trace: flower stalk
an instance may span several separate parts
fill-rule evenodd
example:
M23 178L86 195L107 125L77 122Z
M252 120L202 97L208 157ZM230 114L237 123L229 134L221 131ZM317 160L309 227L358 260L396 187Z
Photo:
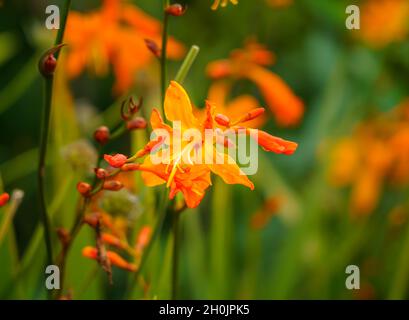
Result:
M181 212L174 211L173 214L172 233L173 231L173 245L172 268L172 300L176 300L178 297L178 285L179 281L178 280L179 258L180 250L179 246L180 240L180 218Z
M200 50L200 49L197 45L193 45L190 49L183 62L175 77L175 81L176 81L182 85L187 75L197 56Z
M163 19L162 42L162 47L160 63L161 67L161 98L162 106L164 103L165 96L167 81L166 83L167 75L167 51L168 33L169 15L166 10L171 2L168 0L163 0Z
M45 80L44 103L42 114L39 153L38 172L38 186L40 201L40 206L42 222L44 226L44 231L47 254L47 264L50 265L53 263L53 254L51 238L51 234L50 219L47 210L47 206L45 196L45 167L50 123L50 119L52 107L53 85L54 76L53 75L59 55L59 50L62 46L67 18L71 4L71 0L67 0L63 8L61 18L61 25L56 37L54 49L51 49L47 57L43 56L40 62L40 70Z

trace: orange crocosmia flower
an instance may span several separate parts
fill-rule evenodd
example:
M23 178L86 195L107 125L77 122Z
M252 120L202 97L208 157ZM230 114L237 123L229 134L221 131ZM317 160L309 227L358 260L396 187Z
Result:
M4 193L0 195L0 207L1 207L7 204L9 200L10 197L8 193Z
M119 94L124 92L132 86L137 71L144 69L153 61L154 57L145 44L145 39L149 39L157 43L161 43L161 25L157 20L149 16L134 5L128 4L121 0L104 0L101 9L88 13L71 12L68 18L66 32L65 41L68 45L67 70L70 77L76 77L88 66L97 76L106 75L111 64L116 80L114 91ZM169 41L167 54L169 58L181 58L185 50L181 44L171 38Z
M137 269L136 265L128 262L116 253L112 251L107 251L106 253L107 257L111 264L116 266L119 268L129 271L133 272L137 270ZM98 260L98 252L97 248L87 246L87 247L83 248L82 253L83 256L94 260Z
M383 47L393 42L400 41L404 39L409 33L409 0L367 0L361 9L361 25L358 34L361 39L372 47L378 48Z
M193 208L199 205L205 194L206 189L211 185L211 172L221 177L226 184L241 184L253 190L254 186L233 159L227 154L222 152L216 147L214 139L210 141L204 138L206 129L214 129L214 113L215 107L211 102L206 102L206 119L199 120L194 116L192 104L186 92L178 83L172 81L166 93L164 108L166 118L173 123L180 122L180 127L170 126L164 123L158 111L154 108L150 120L153 130L165 130L167 136L161 144L161 148L155 152L149 154L138 168L142 173L143 179L146 185L153 186L164 184L170 189L169 197L173 198L179 191L183 194L188 207ZM240 127L240 121L228 128L237 131L242 128L244 133L253 137L264 148L269 151L285 154L292 154L297 147L296 143L286 141L255 129ZM181 141L181 137L191 129L195 129L202 134L199 141L195 138L188 141ZM168 163L153 161L153 157L167 155ZM192 154L198 155L199 148L203 157L192 161ZM128 159L128 161L136 160L143 152L137 152L135 156ZM179 151L174 151L174 145L180 146ZM179 134L173 134L175 130L180 130ZM244 114L243 121L249 118ZM261 133L257 137L256 133Z
M296 125L301 119L304 112L304 104L293 92L289 86L276 74L265 68L273 63L275 59L274 55L263 46L253 41L248 41L243 49L234 50L231 54L229 59L215 61L209 64L207 70L207 74L214 79L226 78L227 77L235 79L245 78L256 84L264 98L265 101L280 125L285 126Z
M247 113L259 107L258 101L253 97L249 95L241 95L235 98L229 102L227 102L228 96L231 89L231 84L225 81L215 81L211 86L208 93L208 100L215 104L217 107L216 112L224 115L231 119L237 119ZM246 127L257 128L261 127L266 121L266 115L262 115L257 117L252 120L248 121L244 124ZM206 115L205 110L201 109L200 110L195 108L194 110L195 114L199 119L203 119Z
M235 5L239 4L238 3L238 0L214 0L214 1L211 7L212 10L217 10L219 6L224 7L226 7L228 4L230 2Z

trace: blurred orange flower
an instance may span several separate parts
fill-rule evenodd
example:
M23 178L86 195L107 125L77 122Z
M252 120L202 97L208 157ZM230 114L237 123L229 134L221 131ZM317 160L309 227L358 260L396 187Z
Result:
M360 38L371 46L376 48L383 47L393 42L403 40L408 35L409 29L409 0L367 0L362 7L361 12L361 27L359 31Z
M406 117L406 113L409 108L409 99L389 113L360 125L351 137L343 138L336 144L331 157L330 179L332 184L336 186L352 185L351 198L351 213L359 215L366 215L371 213L376 207L382 194L383 187L386 181L398 185L406 185L409 181L409 117Z
M224 7L226 7L228 4L230 2L235 5L239 4L238 3L238 0L214 0L214 1L211 7L212 10L217 10L219 6Z
M284 81L277 75L266 68L274 63L275 59L274 55L262 45L253 41L247 41L243 49L237 49L232 52L229 59L215 61L209 64L207 68L207 74L213 79L229 78L236 79L244 78L249 80L257 85L267 104L279 124L285 126L298 124L302 117L304 110L303 102L298 98Z
M155 58L146 46L145 38L160 44L161 34L161 26L159 22L145 13L137 7L120 0L104 0L100 9L90 13L71 12L67 22L65 41L68 45L67 70L70 77L77 77L87 66L98 76L108 74L110 64L112 65L116 80L114 91L118 93L122 93L129 89L134 82L135 73L146 67ZM168 44L168 58L181 58L184 53L183 45L171 38Z
M178 83L172 81L166 93L164 110L167 120L174 122L179 121L182 127L176 129L164 123L158 111L154 109L151 116L151 125L154 130L161 129L167 132L169 138L159 144L154 140L156 146L163 146L167 148L156 149L146 157L143 163L134 169L142 171L142 176L146 185L153 186L164 184L171 190L169 196L171 200L179 191L183 194L188 207L193 208L199 205L205 194L205 190L211 185L210 172L218 175L228 184L241 184L254 190L254 185L242 171L233 159L226 153L220 151L216 146L214 140L203 139L205 129L215 129L215 120L217 116L215 112L216 107L210 102L206 102L206 117L200 121L194 116L192 104L186 92ZM232 125L226 124L229 129L236 131L243 129L246 134L256 139L257 143L266 150L281 154L292 154L297 147L296 143L288 141L272 136L265 132L259 130L241 126L240 124L252 118L252 113L247 113L236 121ZM203 133L199 140L195 139L183 142L179 137L191 129L195 129ZM158 163L152 160L152 156L164 155L166 152L169 156L169 163ZM197 153L199 147L202 152L202 156L213 161L207 161L202 158L199 162L192 161L190 153ZM134 161L142 155L146 155L145 147L133 157L129 158L128 162ZM174 145L179 145L181 150L174 153ZM173 130L181 130L180 135L173 135ZM259 115L260 111L256 111L255 116Z

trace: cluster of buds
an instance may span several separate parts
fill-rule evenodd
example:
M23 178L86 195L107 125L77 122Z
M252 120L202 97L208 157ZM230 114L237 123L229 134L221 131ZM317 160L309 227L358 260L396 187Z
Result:
M102 190L117 191L121 190L124 186L120 181L109 179L112 175L108 173L108 171L102 168L95 168L94 173L95 171L95 177L101 182L94 188L91 184L82 181L77 184L77 190L82 196L86 197L90 197Z
M141 97L138 102L135 102L133 98L131 97L122 103L121 108L121 119L125 122L125 126L129 131L139 129L144 129L148 126L146 120L142 117L137 117L135 116L142 106L143 101ZM100 126L95 130L94 135L94 139L98 144L102 146L108 143L111 137L115 135L115 131L112 135L109 128L105 126Z
M84 222L96 230L97 234L97 240L96 247L86 246L82 252L83 256L95 260L99 262L104 269L107 264L132 272L137 271L143 251L149 243L151 236L151 227L143 226L137 236L134 246L130 245L124 234L116 228L115 224L110 216L106 214L95 213L85 216ZM133 261L129 262L118 253L122 252L130 257ZM104 265L102 265L101 256L105 259Z

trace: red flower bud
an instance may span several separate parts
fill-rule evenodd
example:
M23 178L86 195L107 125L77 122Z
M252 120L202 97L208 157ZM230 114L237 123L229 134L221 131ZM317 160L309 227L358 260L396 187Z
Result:
M144 129L147 127L147 123L145 119L141 117L137 117L127 122L126 125L127 129L130 130Z
M222 114L217 114L215 117L215 121L220 125L225 127L229 127L230 125L230 119L226 116Z
M44 59L43 64L43 72L48 75L52 75L53 74L55 70L57 65L57 61L53 54L50 54Z
M186 8L183 8L183 6L179 4L173 4L169 6L165 9L165 11L166 13L173 16L180 16L184 14L186 10Z
M109 128L105 126L100 126L94 133L94 138L98 143L102 145L106 144L109 140L110 136L110 133Z
M156 42L150 39L144 39L146 46L152 53L155 57L160 58L161 56L161 49L159 47Z
M104 182L103 187L104 190L117 191L121 190L124 186L121 182L114 180L110 181L108 181Z
M123 166L127 161L127 157L125 155L121 154L109 155L105 154L104 156L105 162L106 160L109 164L111 166L115 168L119 168Z
M89 195L92 190L92 188L90 184L83 182L79 182L77 185L77 191L82 195L85 197L89 196Z
M101 180L105 179L107 175L107 171L105 169L99 168L95 168L94 171L97 178Z
M4 206L5 205L6 205L10 198L9 194L8 193L4 193L0 195L0 207Z
M42 55L39 61L38 66L40 73L45 77L50 77L53 75L57 65L57 60L54 55L56 53L65 45L61 44L57 46L48 50Z

